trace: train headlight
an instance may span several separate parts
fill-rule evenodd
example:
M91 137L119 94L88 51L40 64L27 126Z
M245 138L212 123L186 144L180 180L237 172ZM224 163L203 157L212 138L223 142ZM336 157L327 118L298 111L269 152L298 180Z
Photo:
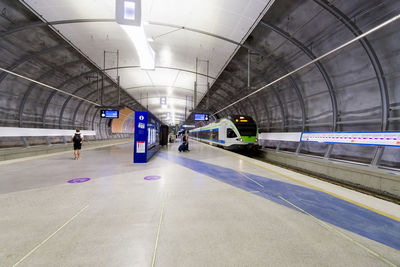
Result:
M258 138L256 138L255 140L257 143L258 139Z
M243 140L241 137L240 139L241 143Z

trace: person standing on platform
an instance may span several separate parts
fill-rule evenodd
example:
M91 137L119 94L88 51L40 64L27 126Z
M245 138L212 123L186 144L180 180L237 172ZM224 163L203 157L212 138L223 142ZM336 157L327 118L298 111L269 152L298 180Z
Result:
M183 152L188 151L188 138L187 134L184 133L186 132L182 132L181 135L182 135L181 140L181 144L178 148L179 152Z
M82 144L84 140L82 133L80 133L80 129L76 129L76 131L74 135L72 136L71 141L73 142L74 152L74 160L75 160L79 159L80 155L80 152Z
M189 149L189 135L187 130L184 136L185 136L186 144L185 150L186 149L187 151L191 151Z
M185 147L185 136L183 132L179 134L181 143L178 148L179 153L180 152L184 152L185 150L184 151Z

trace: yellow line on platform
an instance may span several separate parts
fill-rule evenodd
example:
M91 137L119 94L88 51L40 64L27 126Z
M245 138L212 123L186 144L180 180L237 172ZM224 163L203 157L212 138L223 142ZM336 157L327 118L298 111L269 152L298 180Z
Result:
M14 267L21 263L23 261L27 258L33 253L37 250L50 239L67 225L78 216L85 210L87 209L89 205L87 205L84 207L79 211L71 218L60 227L53 233L40 243L36 246L21 259L16 263L12 266Z
M227 152L222 149L214 147L211 148L217 149L222 152L231 156L237 158L246 162L253 165L266 170L273 173L291 180L311 188L328 194L340 199L361 207L372 211L379 214L400 222L400 218L382 211L373 208L368 206L349 199L323 189L292 177L271 169L260 165L236 155L232 152ZM255 159L254 159L254 161L259 161Z
M154 267L156 256L157 249L158 245L158 243L160 232L161 227L163 219L163 215L165 206L165 202L163 202L160 217L158 227L156 238L154 250L153 255L151 267Z

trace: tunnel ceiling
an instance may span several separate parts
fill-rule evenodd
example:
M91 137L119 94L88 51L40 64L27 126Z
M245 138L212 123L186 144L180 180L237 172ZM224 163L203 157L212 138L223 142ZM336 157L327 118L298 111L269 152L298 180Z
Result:
M399 119L400 92L399 69L399 32L400 22L396 21L380 30L263 90L217 114L220 117L237 113L251 115L257 120L262 131L367 131L400 130ZM196 110L216 112L244 96L267 84L378 25L400 13L400 1L336 1L314 0L302 1L280 0L274 3L221 74ZM250 72L247 70L250 57ZM192 116L187 122L192 122Z
M110 76L116 78L117 57L115 53L109 53L119 51L120 59L118 65L123 68L119 72L122 87L131 95L156 115L165 120L168 113L172 122L181 123L185 118L185 107L187 115L193 107L193 100L194 83L197 79L198 100L202 98L207 90L207 83L213 84L216 76L220 73L237 47L236 43L240 43L247 35L254 25L262 16L273 1L269 0L252 0L248 1L236 0L215 0L211 1L195 0L186 1L172 0L142 0L142 18L146 35L154 41L150 43L156 54L156 69L152 71L141 70L139 66L139 60L132 42L119 24L114 21L115 15L115 1L106 0L88 1L64 0L55 1L39 0L24 0L28 5L49 22L71 20L99 19L103 22L87 22L58 24L53 26L58 30L99 66L104 66ZM167 97L167 107L161 107L160 97ZM197 71L203 75L196 75L196 58L198 58ZM227 38L235 43L226 41L221 38ZM207 69L207 59L209 63L209 69Z

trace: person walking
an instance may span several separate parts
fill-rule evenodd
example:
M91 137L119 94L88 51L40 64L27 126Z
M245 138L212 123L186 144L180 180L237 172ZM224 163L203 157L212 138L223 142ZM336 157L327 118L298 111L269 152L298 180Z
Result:
M74 160L75 160L79 159L80 155L80 152L82 144L84 140L82 133L80 133L80 129L76 129L76 131L74 135L72 136L71 141L73 142L74 152Z

